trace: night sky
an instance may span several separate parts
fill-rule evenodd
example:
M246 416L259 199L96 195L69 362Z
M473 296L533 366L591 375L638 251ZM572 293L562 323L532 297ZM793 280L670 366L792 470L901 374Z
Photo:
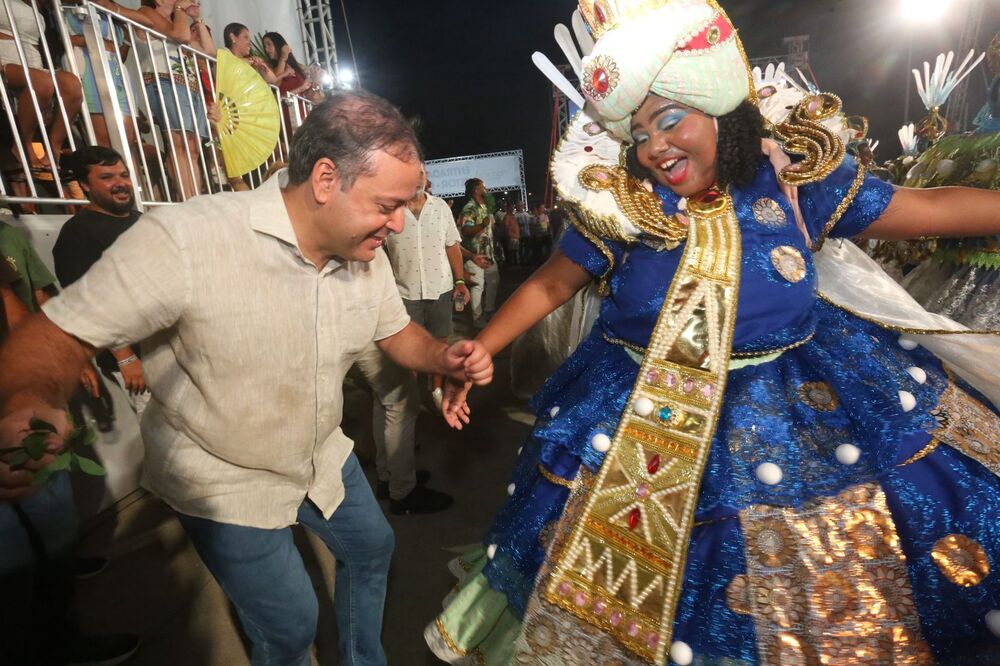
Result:
M532 52L539 49L559 65L565 62L551 34L556 22L567 22L576 4L571 0L511 0L487 2L448 0L417 2L410 0L344 0L362 86L398 104L408 116L421 119L421 136L428 159L519 149L524 149L529 190L539 199L544 187L552 122L551 86L530 62ZM926 26L902 21L897 0L722 0L724 5L739 30L750 58L785 53L784 36L810 34L810 61L821 88L841 95L848 113L868 116L872 137L882 141L875 155L880 161L900 154L896 132L903 123L907 46L912 33L914 67L946 50L958 48L966 2L981 2L987 7L976 50L983 50L1000 27L1000 0L954 0L955 8L945 19ZM973 117L986 99L987 73L985 64L970 76L969 98ZM350 64L351 55L338 0L332 0L340 60ZM912 90L910 121L918 121L926 112Z

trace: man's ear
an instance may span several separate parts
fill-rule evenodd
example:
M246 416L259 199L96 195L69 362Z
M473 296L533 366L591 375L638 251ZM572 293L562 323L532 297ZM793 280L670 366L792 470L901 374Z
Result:
M321 158L315 163L312 171L311 180L314 196L317 202L321 204L327 203L335 193L341 189L341 183L339 171L333 161L327 158Z

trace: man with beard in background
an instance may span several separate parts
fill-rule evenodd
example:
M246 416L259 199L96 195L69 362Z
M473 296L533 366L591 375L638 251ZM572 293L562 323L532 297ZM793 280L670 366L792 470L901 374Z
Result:
M81 185L90 203L65 223L60 232L53 250L54 265L58 279L64 289L81 278L112 244L139 219L141 214L135 209L135 199L129 171L116 151L98 146L89 146L76 151L64 161ZM96 358L98 365L105 376L116 381L127 394L134 409L140 417L147 400L145 384L138 345L100 352Z

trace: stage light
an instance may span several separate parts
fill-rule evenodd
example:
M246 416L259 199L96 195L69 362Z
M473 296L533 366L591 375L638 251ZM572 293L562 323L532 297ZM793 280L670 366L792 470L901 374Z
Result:
M338 77L340 84L346 87L350 87L353 83L355 79L354 71L348 67L338 67Z
M900 8L905 18L909 21L915 23L927 23L934 20L939 19L947 13L951 4L951 0L900 0Z

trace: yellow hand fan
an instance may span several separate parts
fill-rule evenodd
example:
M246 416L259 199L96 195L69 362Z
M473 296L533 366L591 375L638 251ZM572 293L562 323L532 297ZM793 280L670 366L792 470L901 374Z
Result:
M217 124L218 142L223 154L228 178L239 177L259 167L274 153L280 133L280 110L271 89L259 74L249 65L226 50L219 48L217 63L217 92L220 120Z

